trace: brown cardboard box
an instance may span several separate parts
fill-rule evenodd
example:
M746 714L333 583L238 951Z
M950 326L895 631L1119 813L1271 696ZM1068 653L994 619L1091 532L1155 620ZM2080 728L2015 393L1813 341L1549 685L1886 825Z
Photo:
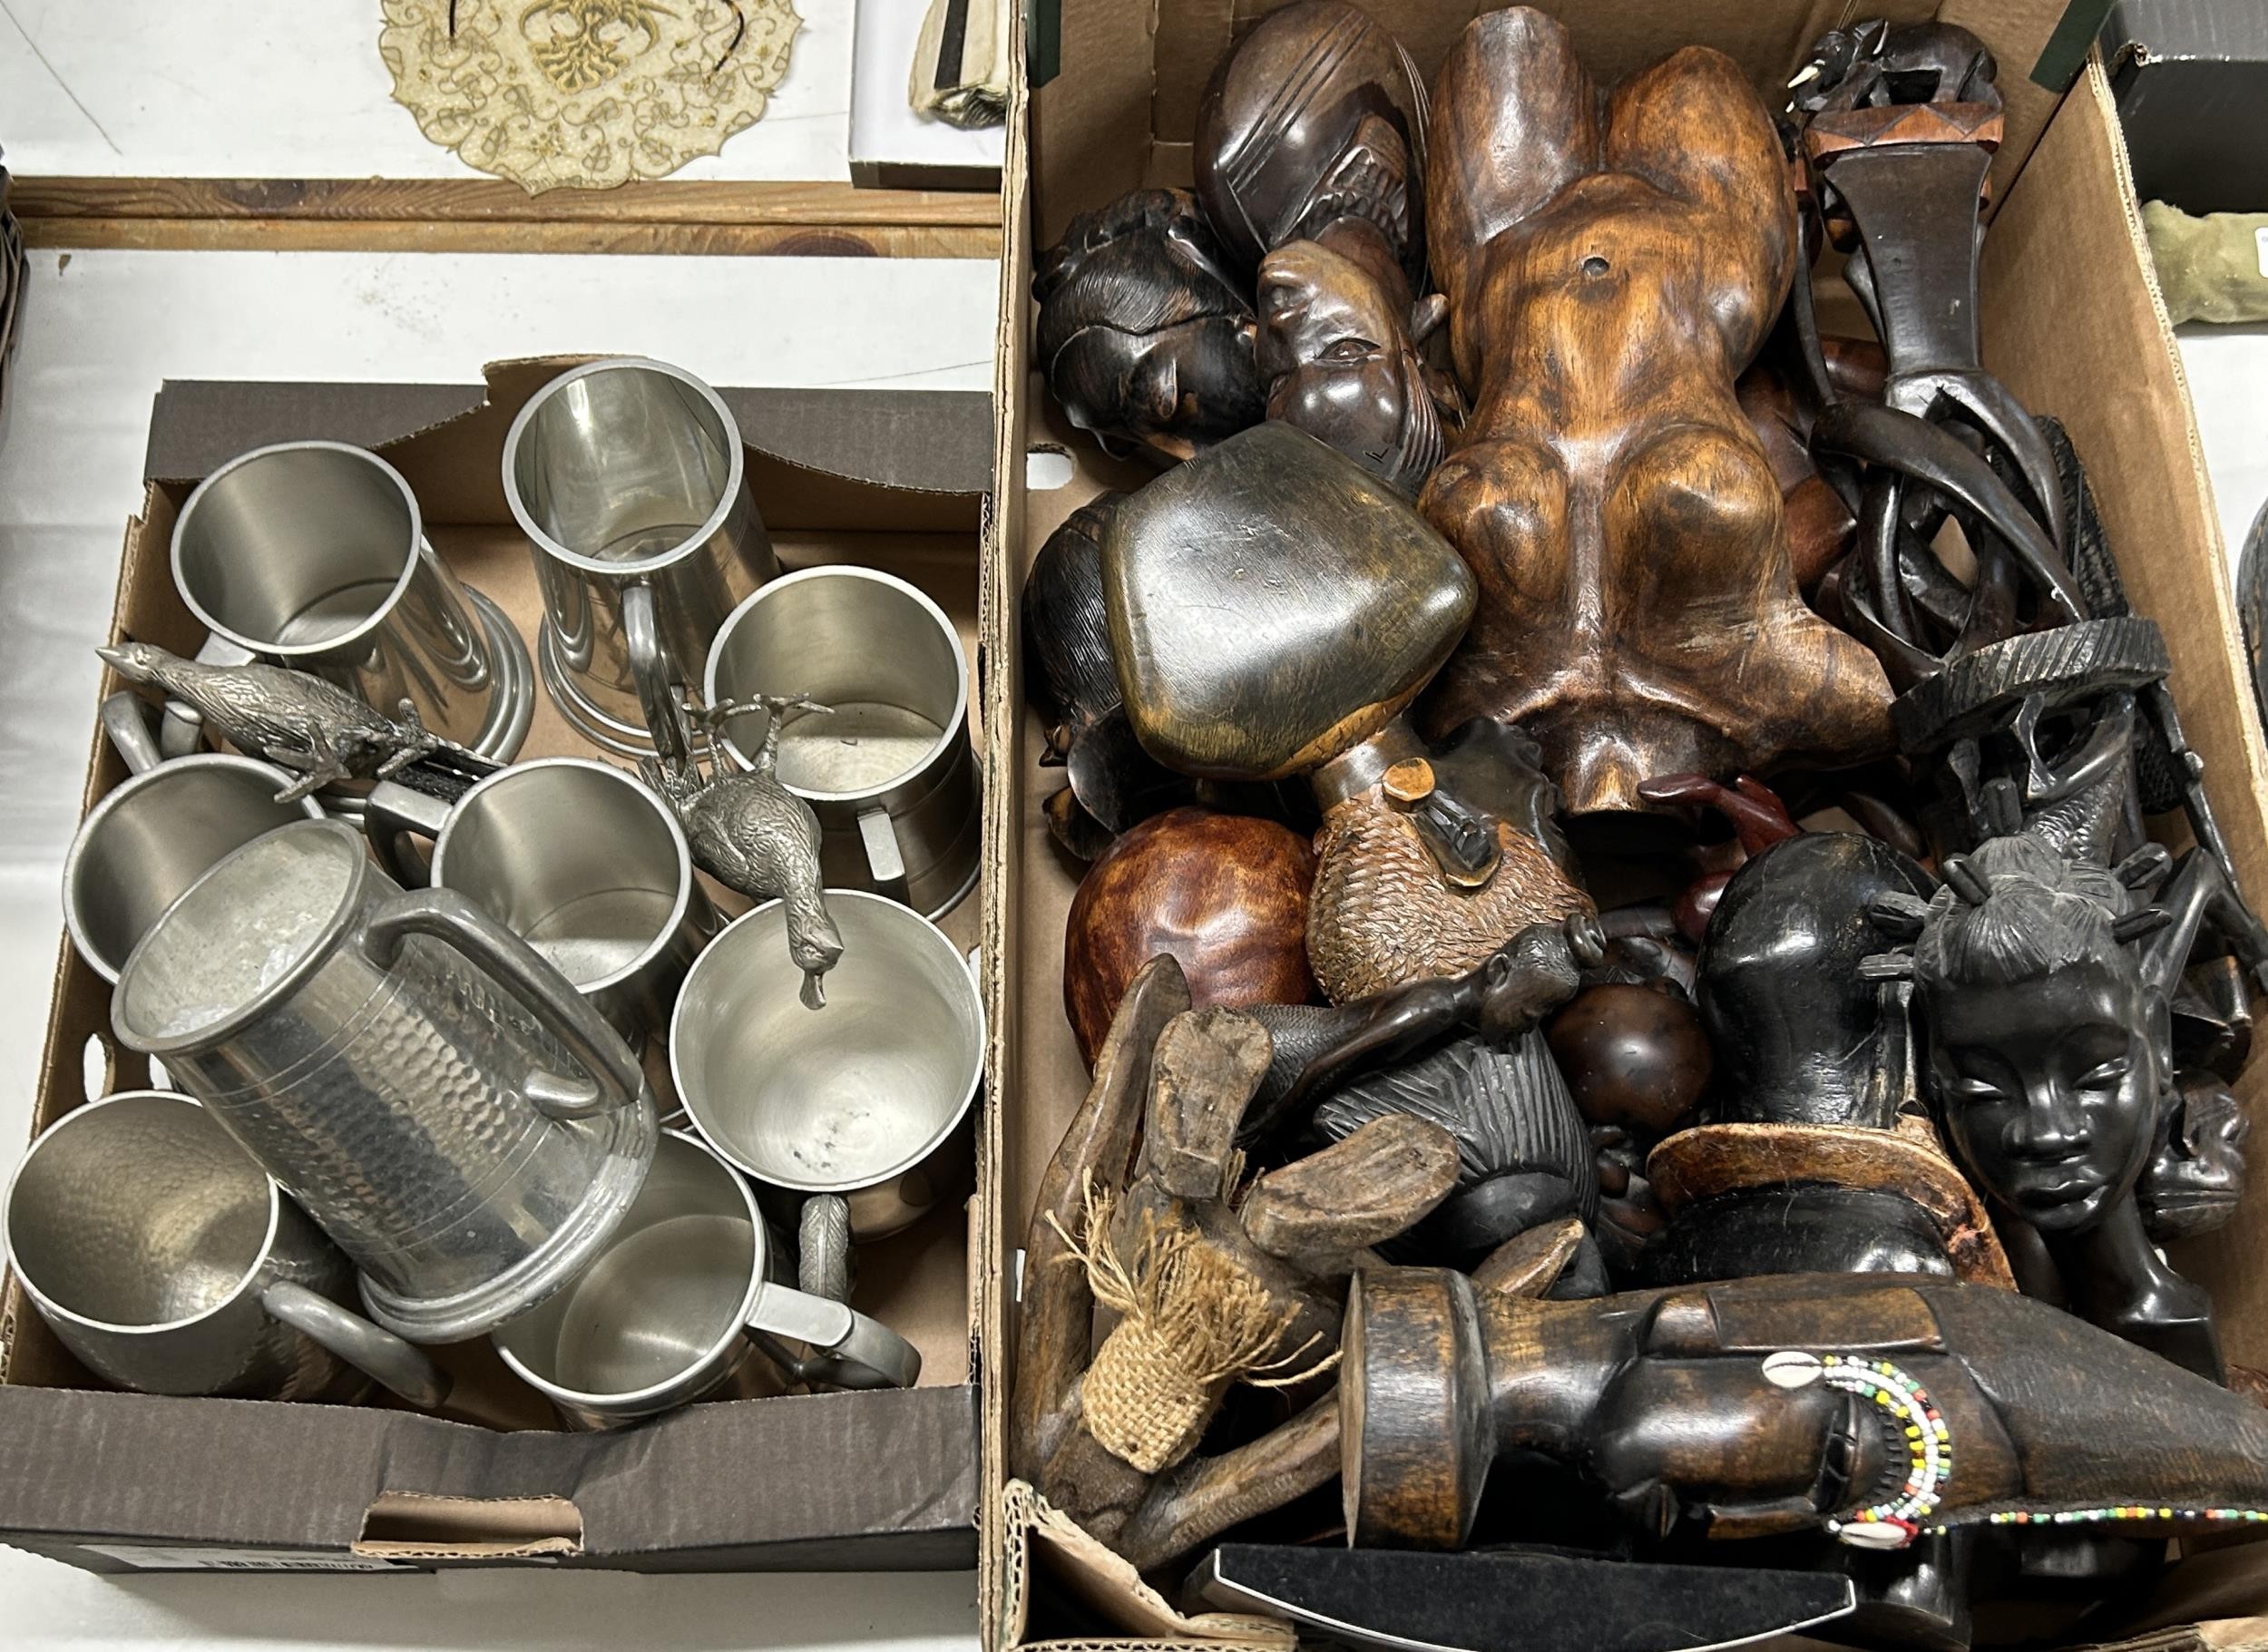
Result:
M819 1394L701 1404L616 1434L568 1434L481 1342L435 1351L457 1383L441 1417L393 1409L150 1397L107 1391L72 1361L11 1281L0 1319L0 1540L93 1569L386 1569L530 1561L647 1570L953 1569L972 1564L979 1488L974 1296L985 1246L981 1197L949 1198L910 1231L859 1252L856 1304L906 1334L924 1356L920 1387L904 1393ZM504 430L524 399L567 363L505 363L475 386L168 384L157 397L147 453L145 505L128 527L112 639L132 637L192 654L202 638L171 583L168 549L174 514L194 482L236 454L277 440L322 436L376 446L410 480L436 549L532 636L540 609L530 556L503 502L499 469ZM914 581L941 603L973 651L979 630L977 547L991 457L989 398L978 393L722 390L747 439L750 486L785 563L870 562ZM34 1117L35 1129L93 1093L147 1083L146 1065L110 1045L108 989L64 942ZM540 695L524 756L588 751ZM86 789L88 806L123 777L123 767L97 733ZM943 921L963 946L973 941L982 905L972 897Z
M1941 17L1975 30L1997 54L2008 110L1981 288L1987 363L2029 408L2061 417L2088 464L2133 602L2164 626L2176 663L2173 683L2188 734L2207 762L2214 804L2254 902L2268 899L2268 756L2248 693L2220 537L2180 365L2142 238L2115 113L2098 62L2063 96L2027 79L2064 8L2061 0L1900 0L1857 9L1823 0L1539 0L1569 25L1589 66L1603 82L1695 41L1726 50L1773 99L1816 33L1854 16ZM990 799L986 934L1002 1105L991 1115L1002 1221L985 1272L1013 1280L1036 1187L1087 1080L1061 1005L1061 935L1077 872L1052 848L1039 804L1061 780L1036 768L1041 730L1022 706L1015 597L1045 536L1100 488L1138 485L1144 473L1114 464L1064 422L1030 363L1031 254L1058 239L1070 216L1139 184L1188 184L1197 102L1219 53L1281 0L1064 0L1038 30L1052 73L1012 114L995 397L1000 426L994 527L987 573L993 677L987 729L998 782ZM1283 1636L1246 1618L1182 1622L1061 1528L1039 1527L1027 1500L1003 1503L1003 1429L1014 1340L1011 1291L986 1302L984 1624L994 1646L1037 1645L1065 1635L1113 1645L1159 1635L1281 1645ZM2175 1258L2214 1293L2230 1359L2268 1364L2268 1273L2248 1264L2268 1242L2268 1198L2256 1194L2235 1225ZM2177 1624L2268 1612L2268 1549L2254 1547L2195 1557L2175 1569L2155 1621ZM1430 75L1483 0L1363 0ZM1026 453L1045 447L1069 455L1070 480L1045 491L1026 486ZM2231 1644L2261 1637L2255 1630L2173 1635L2179 1645ZM2248 1107L2268 1088L2268 1063L2256 1063L2244 1088Z

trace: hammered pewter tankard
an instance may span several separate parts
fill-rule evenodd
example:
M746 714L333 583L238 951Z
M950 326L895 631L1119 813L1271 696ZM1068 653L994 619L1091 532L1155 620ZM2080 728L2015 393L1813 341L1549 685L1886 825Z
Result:
M574 986L635 1049L650 1035L665 1039L676 992L695 955L722 921L695 875L688 841L672 810L637 777L589 758L555 758L522 762L484 777L451 806L393 782L382 782L370 793L363 823L389 873L406 887L429 884L459 892L525 941ZM404 839L413 834L433 839L430 864L420 864Z
M746 478L744 448L736 421L713 389L680 368L644 358L613 358L573 368L540 389L519 412L507 433L502 464L504 497L531 545L545 609L537 650L546 688L569 723L591 741L622 755L688 756L676 694L700 685L711 640L733 608L780 570Z
M826 898L844 940L843 958L829 973L825 1007L809 1009L799 996L802 978L785 944L785 908L778 901L757 907L728 926L699 956L680 992L670 1033L670 1070L678 1095L696 1129L725 1159L759 1182L816 1200L839 1197L846 1206L853 1238L863 1241L898 1232L933 1207L969 1157L964 1122L982 1082L985 1039L982 998L967 962L935 924L883 895L836 889Z
M507 1367L546 1396L571 1427L614 1427L709 1397L751 1397L781 1371L801 1381L853 1388L907 1387L919 1376L921 1356L903 1336L840 1301L791 1286L756 1200L742 1178L696 1137L664 1131L647 1182L622 1224L600 1255L548 1302L496 1332L492 1339Z
M3 1215L9 1269L60 1341L93 1373L121 1387L153 1393L280 1400L352 1400L373 1378L415 1406L431 1409L446 1398L450 1381L421 1352L341 1305L355 1290L354 1267L201 1106L179 1095L146 1090L117 1094L68 1111L37 1136L10 1181Z
M406 699L431 731L498 762L511 759L525 738L533 710L533 675L524 645L501 608L461 582L425 540L418 503L406 478L376 454L338 442L302 441L259 448L230 461L204 480L183 503L174 526L171 556L175 582L186 605L212 635L200 659L216 664L241 663L249 657L316 674L355 694L390 718ZM169 721L194 718L187 708L170 708Z
M62 894L66 927L80 955L106 981L113 983L134 945L179 895L221 857L268 831L299 819L321 819L322 808L312 797L279 805L275 797L292 784L292 777L265 762L237 755L208 752L163 761L136 697L122 691L104 700L101 720L131 774L90 810L66 854Z
M656 1107L631 1052L594 1008L521 939L452 890L405 893L369 859L361 834L337 821L300 822L271 832L223 860L174 903L128 959L112 998L112 1030L128 1048L159 1058L180 1088L198 1098L361 1268L365 1303L380 1324L414 1342L453 1342L485 1333L543 1299L601 1246L635 1197L654 1152Z
M728 618L709 651L704 701L713 709L762 696L805 696L826 709L782 718L777 754L777 777L812 806L822 825L821 870L826 885L888 894L934 919L953 908L975 884L981 848L980 784L969 735L969 670L955 627L934 600L906 581L862 566L828 565L788 573L759 589ZM771 715L758 708L726 721L722 739L731 761L745 771L765 738Z

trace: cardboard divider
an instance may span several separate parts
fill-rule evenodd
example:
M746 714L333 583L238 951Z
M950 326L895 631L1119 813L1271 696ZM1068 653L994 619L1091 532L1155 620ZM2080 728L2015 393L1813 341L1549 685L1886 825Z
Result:
M1061 1000L1064 924L1081 869L1056 848L1040 807L1062 774L1038 767L1042 730L1022 701L1016 595L1046 535L1100 489L1138 487L1152 472L1112 460L1067 422L1030 360L1031 254L1059 239L1070 218L1139 184L1187 183L1197 103L1218 54L1278 0L1164 0L1148 12L1100 0L1061 0L1060 72L1011 113L1030 127L1028 150L1011 143L997 398L999 595L986 636L997 661L990 720L1006 787L990 813L988 943L1001 953L993 1013L1005 1103L997 1118L1002 1298L988 1314L984 1627L988 1647L1194 1645L1207 1627L1164 1625L1155 1604L1071 1542L1039 1540L1027 1491L1007 1483L1004 1431L1017 1331L1012 1291L1039 1182L1088 1083ZM2140 231L2101 65L2093 63L2068 96L2028 79L2064 9L2061 0L1904 0L1856 12L1832 0L1650 0L1606 7L1543 0L1540 7L1567 22L1589 68L1606 80L1695 41L1732 52L1771 103L1813 36L1857 17L1941 18L1976 31L1999 57L2007 133L1996 162L1980 299L1987 362L2030 408L2062 418L2087 462L2134 606L2163 626L2175 663L2172 683L2189 738L2206 759L2210 794L2250 894L2268 902L2268 760L2237 640L2217 528L2181 369ZM2258 1189L2230 1228L2181 1248L2176 1263L2213 1288L2230 1357L2268 1365L2267 1198ZM2154 1622L2189 1624L2150 1643L2202 1647L2232 1640L2198 1622L2268 1612L2268 1545L2199 1546L2195 1566L2176 1565L2150 1611ZM1361 0L1429 73L1483 0ZM1025 455L1042 448L1069 460L1070 479L1047 490L1026 485ZM2268 1063L2256 1063L2239 1090L2257 1117ZM1833 312L1845 331L1863 316L1846 296Z
M455 1384L436 1417L407 1413L389 1399L357 1407L168 1398L112 1393L77 1364L9 1281L0 1329L0 1539L104 1570L205 1544L232 1570L257 1565L236 1551L268 1545L295 1567L320 1549L411 1563L496 1563L537 1557L645 1568L719 1569L968 1565L973 1558L977 1466L975 1298L983 1179L973 1147L961 1180L912 1228L855 1252L853 1303L903 1334L924 1356L916 1392L711 1401L617 1434L566 1434L541 1396L510 1375L485 1339L432 1350ZM496 601L533 647L542 606L532 555L503 503L499 467L505 428L523 399L569 363L502 363L481 386L167 385L153 411L145 505L128 529L111 640L141 639L192 656L204 639L171 579L173 518L198 476L252 445L318 435L371 445L404 473L419 499L428 540L467 584ZM979 533L990 463L990 397L966 393L725 390L748 444L749 484L785 568L859 563L898 574L929 593L952 621L974 673L980 630ZM64 939L33 1126L35 1131L88 1099L87 1070L107 1070L109 1090L147 1083L147 1063L110 1043L108 987ZM539 685L523 758L573 755L615 761L572 731ZM89 808L126 773L97 728L84 800ZM939 923L963 951L977 943L985 903L974 891ZM178 1441L230 1439L226 1497L208 1483L216 1469ZM750 1495L758 1481L797 1487L795 1499ZM74 1541L89 1533L132 1539L98 1552ZM729 915L748 903L712 883L709 892ZM686 1499L710 1511L698 1531L679 1518ZM78 1469L92 1432L111 1448ZM971 732L982 763L982 733L973 690ZM666 1051L649 1048L648 1070L666 1077ZM60 1481L81 1474L90 1482L63 1498ZM106 670L102 693L126 686Z

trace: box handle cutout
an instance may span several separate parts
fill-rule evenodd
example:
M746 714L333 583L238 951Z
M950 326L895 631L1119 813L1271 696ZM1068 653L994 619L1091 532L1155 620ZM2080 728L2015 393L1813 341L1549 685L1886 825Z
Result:
M386 1491L370 1503L352 1551L361 1555L487 1558L582 1553L583 1522L574 1502L556 1496L482 1499Z
M1026 487L1031 492L1051 492L1065 486L1073 479L1074 466L1067 450L1051 445L1040 445L1029 449L1026 457Z

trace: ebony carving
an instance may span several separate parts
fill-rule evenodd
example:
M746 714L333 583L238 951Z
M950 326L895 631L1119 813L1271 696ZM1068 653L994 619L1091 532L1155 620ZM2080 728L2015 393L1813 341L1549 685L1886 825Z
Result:
M1335 222L1353 219L1374 227L1413 282L1425 269L1422 188L1426 89L1407 54L1388 32L1361 8L1344 0L1302 0L1263 17L1219 63L1200 105L1193 149L1198 199L1231 253L1247 269L1287 242L1312 238Z
M1452 379L1426 361L1421 350L1446 318L1446 302L1435 294L1413 302L1409 282L1386 238L1365 219L1350 219L1271 251L1261 263L1257 285L1257 367L1267 389L1266 415L1307 431L1412 496L1443 456L1448 435L1461 424L1463 406Z
M1065 413L1114 455L1140 454L1158 463L1170 464L1263 417L1263 396L1253 357L1255 322L1246 287L1227 268L1218 245L1192 196L1179 190L1142 190L1072 220L1061 242L1038 256L1032 289L1038 305L1038 361Z
M1273 821L1182 806L1147 819L1125 833L1091 865L1073 900L1066 925L1063 974L1065 1005L1084 1057L1092 1062L1130 982L1160 953L1176 957L1196 1005L1305 1004L1315 993L1305 954L1306 914L1316 861L1302 838Z
M1529 729L1573 814L1643 808L1637 784L1657 774L1756 770L1779 760L1855 761L1888 747L1888 685L1863 646L1809 611L1798 591L1773 469L1732 393L1785 298L1798 251L1794 202L1773 122L1731 59L1688 47L1600 96L1559 23L1530 9L1484 15L1464 30L1437 77L1427 135L1427 222L1432 265L1450 302L1452 358L1473 406L1457 448L1428 481L1420 504L1474 568L1481 595L1472 630L1429 697L1424 722L1437 731L1485 711Z
M1795 1276L1628 1294L1589 1303L1504 1299L1445 1269L1365 1271L1349 1312L1344 1478L1348 1528L1355 1543L1450 1549L1472 1538L1483 1483L1493 1466L1514 1495L1541 1461L1575 1471L1616 1513L1641 1549L1686 1530L1725 1540L1825 1531L1859 1549L1904 1548L1926 1530L2064 1520L2091 1530L2146 1539L2248 1525L2268 1483L2268 1411L2058 1310L2006 1290L1950 1281Z

